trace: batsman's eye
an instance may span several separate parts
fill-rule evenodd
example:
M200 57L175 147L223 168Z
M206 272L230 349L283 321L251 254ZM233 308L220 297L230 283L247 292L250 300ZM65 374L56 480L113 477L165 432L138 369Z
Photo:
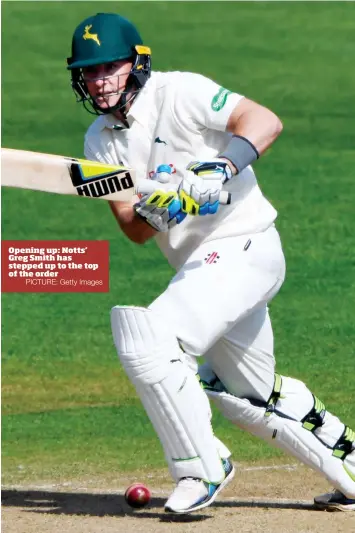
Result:
M116 63L112 62L105 64L105 73L106 75L112 72L118 68L118 65Z
M97 70L95 66L90 67L90 66L82 69L82 73L84 77L92 77L96 74Z

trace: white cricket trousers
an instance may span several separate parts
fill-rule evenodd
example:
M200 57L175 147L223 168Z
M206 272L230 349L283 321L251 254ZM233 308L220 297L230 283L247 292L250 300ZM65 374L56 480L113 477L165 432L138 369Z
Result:
M196 249L173 278L167 288L149 307L164 317L165 323L179 340L190 366L197 370L196 357L203 356L231 394L241 397L267 401L273 388L275 367L273 333L268 311L268 303L280 289L285 277L285 261L279 236L277 229L273 226L261 233L226 238L208 242Z

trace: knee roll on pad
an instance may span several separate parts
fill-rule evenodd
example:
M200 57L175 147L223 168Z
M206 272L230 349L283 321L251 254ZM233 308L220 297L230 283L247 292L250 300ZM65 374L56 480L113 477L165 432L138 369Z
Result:
M200 378L207 394L227 418L240 427L293 455L301 461L321 473L339 490L349 498L355 498L355 433L337 418L327 411L324 406L308 389L305 384L296 379L275 375L275 382L274 389L268 402L264 405L254 405L247 399L234 396L228 393L218 379L211 382L211 370L202 367L199 371Z
M113 336L119 358L132 382L161 441L171 474L176 481L183 477L193 476L217 483L224 479L225 475L219 452L220 448L224 452L222 443L215 440L210 421L210 408L208 398L200 386L197 378L184 362L182 353L177 340L164 325L164 319L151 310L145 308L116 306L111 311L111 323Z
M142 384L153 385L159 382L169 374L171 360L180 359L180 350L177 339L166 330L162 317L145 308L136 307L116 306L111 310L111 326L115 345L118 352L118 356L128 375L135 384Z

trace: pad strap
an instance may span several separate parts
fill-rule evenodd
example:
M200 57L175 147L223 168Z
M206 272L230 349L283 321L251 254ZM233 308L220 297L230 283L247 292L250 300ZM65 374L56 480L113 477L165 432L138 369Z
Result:
M337 457L343 460L355 449L354 445L355 439L355 432L346 425L344 431L334 447L333 456Z
M275 410L275 406L281 395L282 379L280 375L276 373L275 372L274 385L273 390L267 403L267 406L265 412L265 416L267 417L271 415Z
M314 406L311 410L301 421L303 423L303 427L308 430L312 432L323 425L326 411L324 404L316 397L313 394L314 400Z

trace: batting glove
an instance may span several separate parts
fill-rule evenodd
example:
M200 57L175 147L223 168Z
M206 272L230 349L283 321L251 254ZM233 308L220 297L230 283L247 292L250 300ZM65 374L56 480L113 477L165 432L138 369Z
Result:
M215 214L217 211L221 202L220 198L223 185L226 181L232 178L232 172L229 166L224 160L217 158L207 162L201 162L195 161L188 164L186 175L180 185L178 190L183 212L192 215L200 215Z
M162 232L166 232L177 224L180 224L186 217L186 213L181 212L181 203L177 192L168 186L172 169L169 165L160 165L157 168L151 180L157 181L163 184L160 188L157 183L157 189L151 192L152 183L146 182L139 187L137 192L140 194L140 201L133 206L136 213L157 231Z

